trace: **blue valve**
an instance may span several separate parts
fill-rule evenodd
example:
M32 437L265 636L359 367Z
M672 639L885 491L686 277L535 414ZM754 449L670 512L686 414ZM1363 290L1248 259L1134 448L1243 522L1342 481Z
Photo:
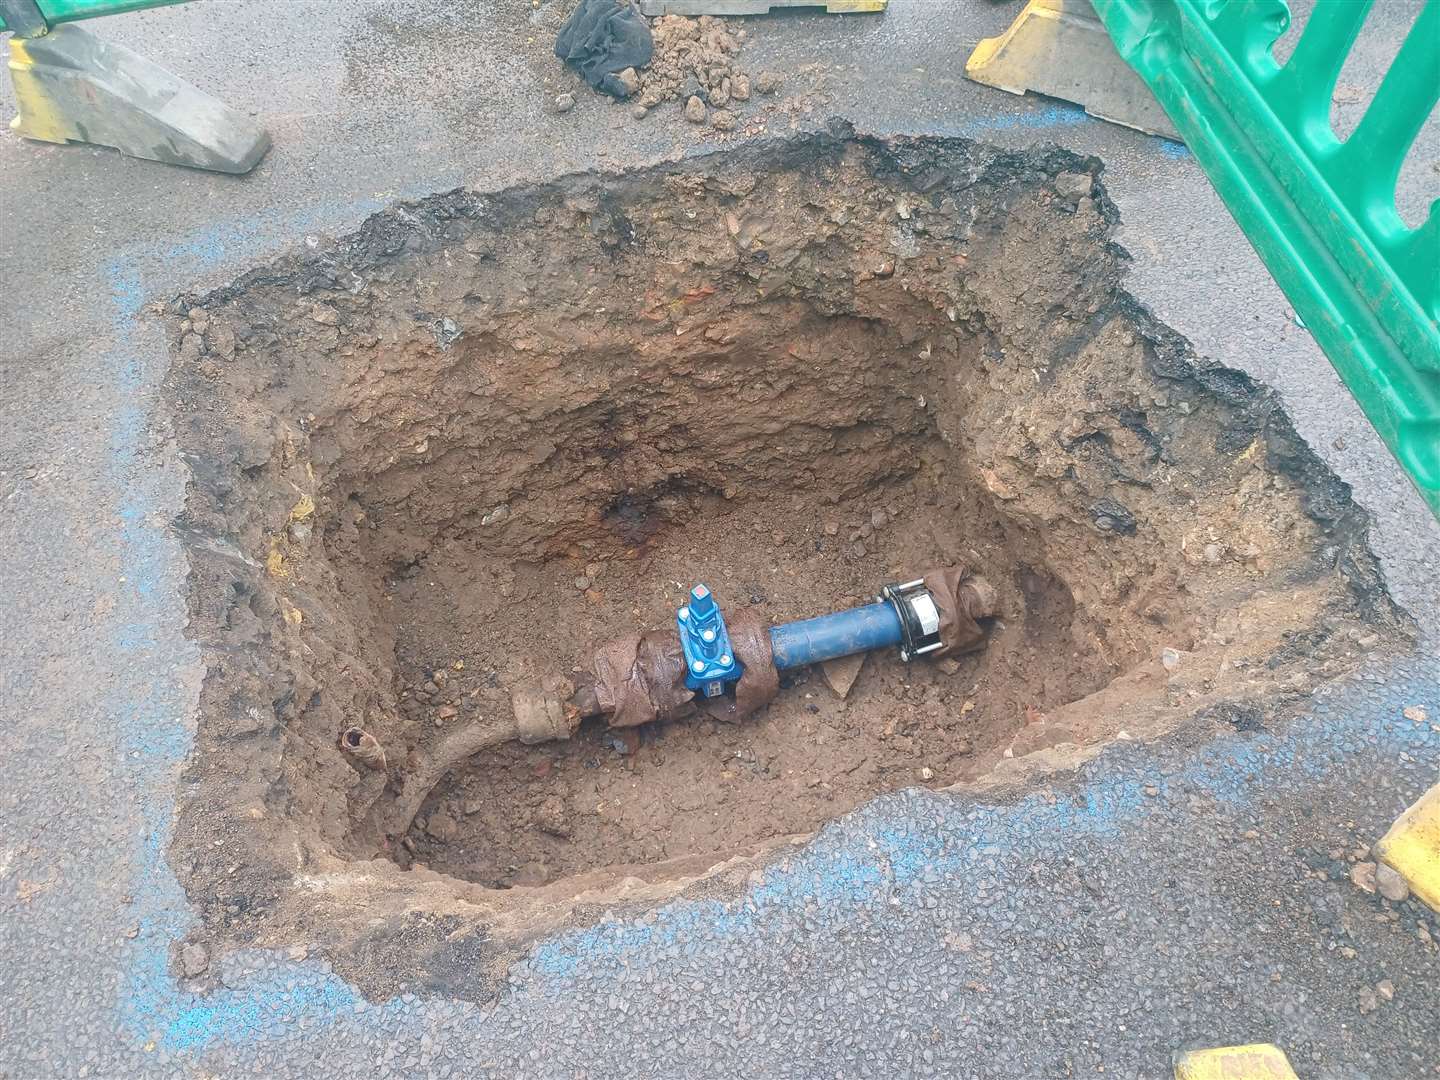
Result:
M677 624L687 669L686 686L708 698L720 697L729 685L739 680L743 672L743 665L736 660L719 606L706 586L700 583L691 589L689 605L677 610Z

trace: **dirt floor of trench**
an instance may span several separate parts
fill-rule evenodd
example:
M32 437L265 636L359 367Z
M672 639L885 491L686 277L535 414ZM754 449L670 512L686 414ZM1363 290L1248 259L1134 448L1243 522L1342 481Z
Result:
M1359 656L1406 635L1365 542L1366 516L1295 434L1271 394L1238 372L1202 362L1128 297L1097 161L1046 148L1016 153L954 140L862 140L839 133L761 145L617 176L584 175L485 195L460 191L394 207L349 236L258 269L226 288L169 305L176 359L167 388L176 435L194 478L180 529L192 554L192 631L207 659L200 727L172 857L213 938L236 943L310 940L374 993L476 960L612 903L658 903L730 859L750 860L885 791L912 784L944 787L1064 766L1112 739L1150 737L1188 723L1250 727L1276 721ZM693 582L776 623L869 601L881 585L961 561L996 585L1001 604L983 651L936 665L873 654L844 698L814 670L793 673L767 710L736 725L696 719L617 733L590 721L570 741L452 756L459 735L508 715L512 690L579 664L608 636L667 625ZM350 725L372 732L385 752L384 769L367 768L338 745Z

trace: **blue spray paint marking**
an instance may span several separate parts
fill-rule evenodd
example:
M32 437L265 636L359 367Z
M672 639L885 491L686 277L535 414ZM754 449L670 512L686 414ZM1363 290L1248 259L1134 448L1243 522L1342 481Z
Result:
M240 989L222 989L203 997L183 990L169 972L169 950L194 924L183 893L164 859L171 839L176 777L194 743L186 718L190 703L186 687L177 680L160 681L139 702L121 694L107 703L120 748L131 767L144 829L135 858L134 907L140 926L129 969L122 977L118 1007L120 1025L140 1039L150 1039L170 1050L193 1051L221 1039L234 1041L276 1035L302 1014L329 1020L355 1007L361 999L348 984L313 965L255 981ZM155 373L147 369L138 320L151 290L139 269L148 262L165 265L167 279L173 279L177 263L195 276L232 258L261 255L295 233L340 225L382 208L381 200L364 200L354 204L320 207L305 215L207 227L166 248L138 247L105 265L114 345L104 359L122 405L112 416L109 442L112 483L124 496L118 511L123 588L117 598L113 644L139 668L155 668L156 631L175 617L165 604L167 577L178 577L182 561L173 557L168 536L155 524L167 503L162 479L139 462Z
M1170 159L1183 160L1193 158L1192 154L1184 143L1162 138L1160 142L1160 149L1162 154Z
M884 819L886 798L856 816L871 823L869 835L847 837L834 825L782 867L773 867L736 902L706 901L669 904L640 922L610 922L548 940L530 952L528 966L543 977L542 994L560 994L582 966L610 972L650 950L678 945L700 932L745 935L763 927L767 913L819 904L841 917L891 900L896 890L933 880L1006 873L1014 835L1113 837L1144 819L1140 781L1100 767L1075 796L1031 796L1012 806L974 806L966 812L962 828ZM135 907L141 926L117 1005L123 1029L174 1051L195 1052L219 1041L236 1042L281 1036L301 1017L329 1024L362 1005L352 987L322 969L299 965L203 996L185 991L169 973L169 948L193 926L193 916L164 858L171 839L176 775L192 748L188 691L179 681L160 682L143 701L111 700L108 706L140 796L145 829L136 851ZM155 645L153 630L175 616L165 608L167 576L181 573L164 532L150 524L166 505L159 479L137 466L147 414L138 403L116 411L111 432L113 482L126 495L119 510L122 565L128 588L119 598L115 644L143 667ZM381 206L378 200L318 209L304 216L204 229L167 249L136 249L106 267L112 298L115 347L106 358L122 400L142 401L154 378L146 369L136 321L149 291L137 268L146 258L193 267L195 274L236 258L261 256L286 235L345 222ZM1312 751L1345 739L1381 742L1385 749L1436 750L1438 736L1389 723L1373 729L1357 710L1329 714L1323 738L1305 721L1293 725L1284 736L1219 740L1196 756L1176 779L1203 784L1215 800L1243 807L1257 794L1325 774L1334 761ZM1075 125L1092 119L1076 107L1057 105L1036 112L975 123L974 131ZM1272 780L1263 788L1255 777L1263 770Z
M1035 130L1059 127L1071 127L1096 121L1082 107L1063 102L1056 102L1034 110L1011 114L998 114L970 120L965 123L964 130L966 134L1014 130Z
M661 951L696 937L740 937L752 932L765 912L815 905L840 913L885 904L895 891L925 881L969 882L1006 873L1015 835L1112 840L1139 825L1147 815L1144 785L1154 782L1162 797L1176 786L1202 790L1217 804L1234 808L1250 806L1258 795L1268 795L1322 778L1344 752L1334 748L1377 742L1381 754L1440 752L1440 733L1393 718L1376 723L1373 710L1320 708L1311 716L1296 720L1281 736L1224 737L1199 751L1182 770L1163 780L1143 781L1106 766L1105 758L1085 781L1076 801L1061 795L1032 794L1013 806L975 806L964 816L963 829L946 832L913 820L885 821L884 798L857 815L874 818L868 833L850 841L869 845L871 856L827 845L828 826L804 853L765 873L766 881L735 902L680 902L658 910L652 924L608 923L556 937L532 949L527 966L546 980L538 989L547 996L561 994L582 969L601 977L644 963L644 953Z

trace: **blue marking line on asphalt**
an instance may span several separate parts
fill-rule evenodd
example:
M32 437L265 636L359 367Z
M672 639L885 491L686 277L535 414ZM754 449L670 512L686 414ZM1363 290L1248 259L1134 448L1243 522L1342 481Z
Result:
M967 135L985 132L1016 130L1036 130L1057 127L1069 127L1097 121L1079 106L1062 102L1055 102L1030 111L1008 114L1000 114L967 120L962 127Z
M581 966L607 972L633 960L643 950L680 942L694 934L748 934L773 911L815 904L839 916L890 901L897 890L953 875L970 881L978 868L993 876L1007 866L1015 834L1067 842L1076 835L1108 837L1141 821L1146 813L1141 781L1101 761L1075 790L1031 795L1011 805L973 805L959 831L942 831L922 822L883 822L884 807L856 812L875 823L870 834L835 849L838 826L827 826L810 846L796 852L733 901L686 901L667 904L642 921L610 922L551 938L528 953L528 966L544 978L539 992L558 995ZM120 987L119 1019L124 1031L173 1051L196 1052L212 1044L278 1036L304 1018L314 1023L341 1023L344 1015L368 1008L353 988L315 963L298 964L202 995L185 990L170 973L170 951L195 923L183 893L167 862L179 772L194 743L189 724L190 688L178 678L148 683L141 701L120 693L107 703L133 776L145 826L135 857L134 908L142 927ZM173 246L135 249L108 264L115 346L105 359L128 406L115 413L111 435L113 480L125 500L119 510L122 570L128 584L117 601L115 646L131 654L138 671L155 645L152 628L170 625L179 617L168 601L183 588L179 542L158 519L171 502L170 478L141 462L149 404L147 392L168 358L142 344L139 320L151 291L139 269L149 261L191 264L196 275L234 258L261 258L301 231L339 226L382 205L371 200L319 208L306 215L204 229ZM1215 799L1236 805L1327 771L1337 742L1375 740L1386 748L1437 748L1440 736L1374 720L1373 712L1341 710L1320 721L1300 718L1281 736L1225 737L1202 751L1179 776L1203 783ZM1034 113L982 122L975 130L1078 124L1091 119L1078 108L1056 105ZM1262 785L1253 775L1263 768L1272 782Z
M1235 808L1250 804L1256 796L1294 787L1324 774L1338 755L1324 753L1338 746L1373 740L1389 751L1440 751L1440 734L1415 727L1397 716L1378 722L1372 710L1333 710L1323 705L1308 716L1297 718L1283 734L1228 735L1203 748L1185 768L1169 778L1146 780L1100 764L1077 790L1032 794L1011 805L976 805L967 813L960 832L942 832L923 822L875 823L866 841L873 855L863 863L852 850L835 850L825 843L828 825L807 850L765 870L764 881L735 902L680 901L657 910L653 923L611 922L557 936L537 945L528 956L529 967L550 982L541 992L560 995L583 967L600 977L624 968L634 971L641 950L661 950L691 937L745 935L766 910L813 905L833 911L884 904L898 890L933 880L972 881L1011 870L1012 836L1050 837L1060 844L1082 836L1109 839L1146 817L1144 786L1154 782L1162 796L1175 784L1202 789L1215 801ZM1361 683L1345 688L1351 693L1364 693Z
M185 991L169 971L170 949L187 934L194 921L183 893L164 858L171 838L178 774L194 743L187 719L190 690L177 678L147 684L139 700L121 690L107 704L126 762L132 769L144 827L134 862L133 907L139 923L130 969L122 975L118 1006L121 1025L137 1037L170 1050L195 1050L220 1039L241 1040L265 1036L280 1018L297 1018L301 1013L328 1018L356 1008L361 999L351 986L315 965L296 965L284 975L258 979L240 989L221 989L204 996ZM130 402L112 414L110 467L115 488L125 494L118 512L122 575L127 586L118 592L114 644L140 668L156 646L155 630L177 618L166 598L178 589L183 560L173 557L177 541L164 527L170 477L159 476L141 460L150 406L146 389L158 383L157 373L147 369L147 349L141 334L143 309L155 287L145 280L143 267L159 263L172 275L177 263L197 277L233 257L261 258L304 231L340 227L382 208L384 201L375 199L317 208L303 216L209 226L170 246L134 248L106 264L114 345L103 361L114 374L119 400ZM169 358L151 348L148 361L162 367Z

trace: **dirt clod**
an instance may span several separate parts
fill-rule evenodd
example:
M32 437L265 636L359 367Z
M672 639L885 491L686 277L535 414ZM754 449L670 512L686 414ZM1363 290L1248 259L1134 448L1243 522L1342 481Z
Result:
M705 104L698 95L692 95L686 102L684 111L685 117L691 123L700 124L705 122L707 115L707 110Z
M754 81L754 88L756 92L765 95L771 95L777 92L784 84L785 79L784 75L776 72L767 71L760 74Z
M192 942L184 945L180 952L179 963L183 975L188 978L194 978L200 976L208 969L210 957L208 949L201 944Z
M431 814L425 826L425 830L428 835L441 842L447 842L453 839L459 830L455 819L448 814L437 810Z

